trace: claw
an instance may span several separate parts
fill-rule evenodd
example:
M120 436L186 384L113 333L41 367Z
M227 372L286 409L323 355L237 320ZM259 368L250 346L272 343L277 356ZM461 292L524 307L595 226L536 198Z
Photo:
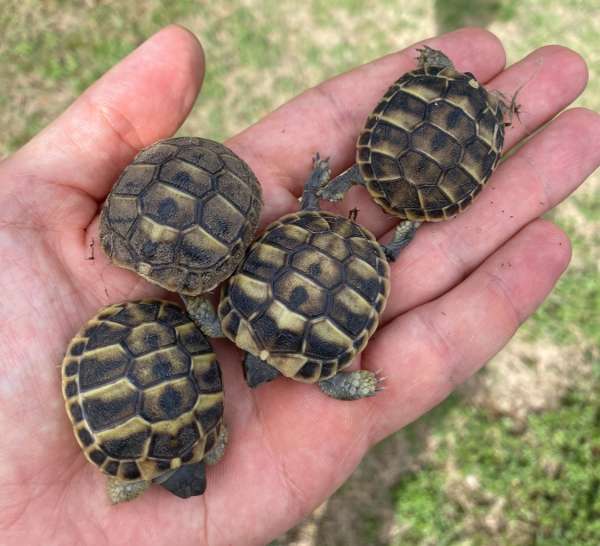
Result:
M313 157L313 169L322 168L322 164L324 166L324 170L328 172L330 171L329 164L330 158L328 157L324 159L321 159L319 152L316 152L314 156Z
M375 391L377 392L381 390L385 390L383 383L387 380L387 376L381 375L382 374L382 370L380 369L376 369L378 370L372 372L375 377L376 382L376 386Z

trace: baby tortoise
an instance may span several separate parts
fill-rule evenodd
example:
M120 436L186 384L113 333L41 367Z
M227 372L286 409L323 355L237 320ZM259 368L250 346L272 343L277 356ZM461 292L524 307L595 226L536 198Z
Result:
M369 117L357 141L356 164L323 186L318 193L321 197L334 201L340 200L352 184L364 185L377 204L388 213L404 220L398 227L391 242L386 247L387 258L394 260L402 249L410 241L421 222L446 220L464 210L474 199L488 180L499 161L504 141L504 113L519 113L514 98L508 106L498 94L488 92L471 73L461 73L456 70L449 58L440 51L425 46L419 50L418 68L405 74L391 86Z
M71 342L62 364L62 387L67 411L77 439L87 459L108 475L107 492L112 503L134 499L152 483L159 483L174 494L183 498L203 494L206 484L204 463L215 464L224 453L227 432L223 423L223 389L219 365L208 341L180 306L167 301L147 300L139 302L111 305L100 310L97 315L84 325Z
M203 297L195 297L210 291L232 274L254 237L262 206L260 184L247 164L232 151L220 143L200 138L179 137L160 141L139 153L134 160L123 172L109 195L101 213L100 236L102 247L113 263L136 272L149 281L182 295L192 317L208 336L220 336L220 328L212 305Z
M338 399L353 400L373 395L379 390L377 374L365 370L340 373L365 346L375 330L389 294L389 267L384 252L371 233L348 218L319 210L316 192L325 177L329 175L328 162L316 158L314 170L306 185L299 212L286 215L270 225L263 234L250 248L245 259L224 287L218 311L224 335L245 351L244 372L247 383L253 387L282 375L307 383L317 383L326 394Z

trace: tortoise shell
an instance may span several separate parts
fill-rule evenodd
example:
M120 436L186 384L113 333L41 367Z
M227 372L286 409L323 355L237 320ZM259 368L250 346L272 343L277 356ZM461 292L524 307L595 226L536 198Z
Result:
M368 231L347 218L323 211L300 211L283 217L269 226L261 237L251 246L245 259L224 287L218 311L224 334L242 349L262 359L286 376L310 383L331 377L350 363L353 357L365 347L369 338L375 330L389 293L389 267L381 247Z
M161 141L139 153L134 160L123 172L108 197L101 214L100 236L103 249L115 264L135 271L148 280L169 290L188 295L197 295L210 290L230 275L241 260L247 247L253 239L262 207L260 184L246 163L224 145L206 139L181 137Z
M223 390L219 365L210 344L180 306L167 301L147 300L141 302L118 304L105 307L80 330L70 343L62 364L62 382L67 411L77 439L87 459L99 467L105 474L125 480L152 480L167 471L183 464L199 462L215 443L221 430L223 410Z
M356 161L367 188L374 199L385 211L402 219L421 221L437 221L446 219L465 209L486 183L500 159L504 138L503 110L501 101L485 89L471 73L459 73L452 67L429 66L408 72L393 84L369 117L358 139Z

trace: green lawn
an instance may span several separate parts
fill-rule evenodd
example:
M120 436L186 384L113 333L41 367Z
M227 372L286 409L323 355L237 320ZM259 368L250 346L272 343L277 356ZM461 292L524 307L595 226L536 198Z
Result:
M600 174L594 174L586 185L551 215L573 238L574 262L546 303L484 372L428 416L374 449L350 481L306 522L276 542L282 545L483 545L590 546L600 544L600 399L600 267ZM600 110L600 6L596 0L485 0L474 5L466 0L425 0L401 3L383 0L372 6L356 0L313 0L303 4L270 0L203 2L190 0L68 1L5 0L0 18L0 90L0 157L17 148L43 127L95 79L157 29L171 22L183 23L202 39L209 67L201 97L181 132L224 140L307 87L344 70L401 47L424 36L466 25L485 25L504 39L510 62L546 43L560 43L581 52L590 65L590 85L577 104ZM518 407L513 404L513 383L521 389Z

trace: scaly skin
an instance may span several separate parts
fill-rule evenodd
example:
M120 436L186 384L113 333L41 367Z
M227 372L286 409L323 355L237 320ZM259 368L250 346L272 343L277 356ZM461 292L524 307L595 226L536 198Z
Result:
M191 296L180 295L188 314L194 322L207 337L212 338L223 337L221 326L215 310L207 295Z
M321 380L318 384L321 390L330 397L341 400L356 400L372 396L382 389L381 382L375 373L365 370L360 370L353 372L341 372L329 379Z
M156 486L134 501L111 507L104 492L105 477L84 459L64 410L57 367L74 332L105 303L165 295L130 272L111 266L100 251L89 261L89 245L97 233L99 207L119 173L140 148L174 133L193 105L201 80L204 60L195 38L179 27L170 27L152 38L94 85L60 118L12 156L0 163L0 290L2 294L0 328L0 460L0 534L4 546L28 544L71 545L176 544L182 546L261 545L280 535L327 498L352 472L369 446L425 413L501 349L519 325L543 301L569 261L569 242L558 228L537 218L573 191L600 162L600 122L596 114L579 109L561 114L538 133L534 131L576 98L585 85L585 66L576 54L556 46L540 49L524 61L504 70L504 53L497 39L483 30L466 29L427 42L450 55L460 69L468 68L488 87L512 91L536 69L536 75L521 93L523 122L507 131L507 150L531 132L533 137L506 160L491 178L494 206L485 197L452 222L423 227L392 268L392 293L378 331L353 366L380 370L387 376L385 392L347 405L294 381L276 381L255 391L246 387L239 369L239 352L220 340L215 343L226 386L226 418L232 437L223 461L208 470L206 494L183 501ZM340 171L342 157L349 161L360 122L390 82L415 65L413 47L331 80L297 98L227 143L248 161L263 184L265 206L263 223L298 209L297 197L311 168L310 157L318 148L335 159L331 169ZM341 215L354 206L360 209L360 222L381 238L393 224L359 191L354 201L336 209ZM513 219L498 212L506 207Z

